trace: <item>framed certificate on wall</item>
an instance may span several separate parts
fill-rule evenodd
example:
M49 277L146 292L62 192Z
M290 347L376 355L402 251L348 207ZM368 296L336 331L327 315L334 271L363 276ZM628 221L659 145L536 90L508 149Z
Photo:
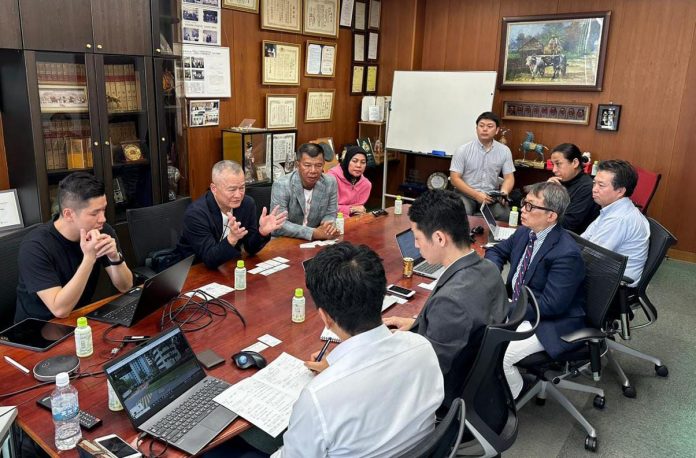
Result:
M264 29L300 33L302 28L301 15L302 15L301 0L263 0L261 6L261 28Z
M266 127L269 129L296 128L297 99L297 95L285 94L266 94Z
M339 20L339 0L304 0L303 33L307 35L312 35L336 38L338 36Z
M335 90L315 89L308 89L307 94L305 117L305 122L316 122L331 121L333 112Z
M262 84L275 85L290 85L299 86L300 82L300 72L301 48L299 44L286 43L264 40L262 43Z

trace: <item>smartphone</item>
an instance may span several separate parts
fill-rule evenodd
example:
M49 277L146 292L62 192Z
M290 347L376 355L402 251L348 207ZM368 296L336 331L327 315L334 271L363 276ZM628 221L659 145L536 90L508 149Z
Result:
M410 298L414 296L415 295L415 291L399 286L391 284L387 286L387 292L406 298Z
M96 442L118 458L139 458L143 455L135 449L117 435L116 434L112 434L95 439Z

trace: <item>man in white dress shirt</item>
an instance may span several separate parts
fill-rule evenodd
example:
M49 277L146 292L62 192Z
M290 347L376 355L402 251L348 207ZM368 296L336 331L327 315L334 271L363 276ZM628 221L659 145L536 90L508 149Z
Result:
M293 408L288 430L283 437L284 445L272 457L396 457L412 448L434 430L435 412L443 400L443 379L433 347L423 336L409 332L392 332L382 323L381 312L382 300L386 292L386 278L381 259L370 248L344 242L326 248L309 263L306 274L306 283L325 326L339 336L342 342L322 361L305 363L309 368L320 373L303 389Z

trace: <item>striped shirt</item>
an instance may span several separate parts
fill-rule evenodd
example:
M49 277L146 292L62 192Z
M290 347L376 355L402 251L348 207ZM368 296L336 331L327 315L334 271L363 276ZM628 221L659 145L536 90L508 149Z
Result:
M501 172L505 175L515 172L515 170L510 149L506 146L494 140L491 148L487 153L480 140L476 139L457 148L453 156L450 167L451 172L460 173L464 182L478 191L486 192L500 189L498 181Z
M543 244L544 240L550 232L555 226L555 224L543 230L537 234L537 238L534 244L531 257L529 261L529 265L531 265L535 256ZM516 268L515 274L512 279L512 285L515 285L522 264L525 256L522 256Z

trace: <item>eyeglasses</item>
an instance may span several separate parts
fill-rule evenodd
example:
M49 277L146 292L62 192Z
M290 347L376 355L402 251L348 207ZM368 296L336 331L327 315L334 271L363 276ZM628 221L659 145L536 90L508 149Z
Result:
M524 208L527 212L531 212L534 209L538 209L547 211L556 212L555 211L549 208L541 206L538 206L529 202L524 199L521 202L521 208Z

